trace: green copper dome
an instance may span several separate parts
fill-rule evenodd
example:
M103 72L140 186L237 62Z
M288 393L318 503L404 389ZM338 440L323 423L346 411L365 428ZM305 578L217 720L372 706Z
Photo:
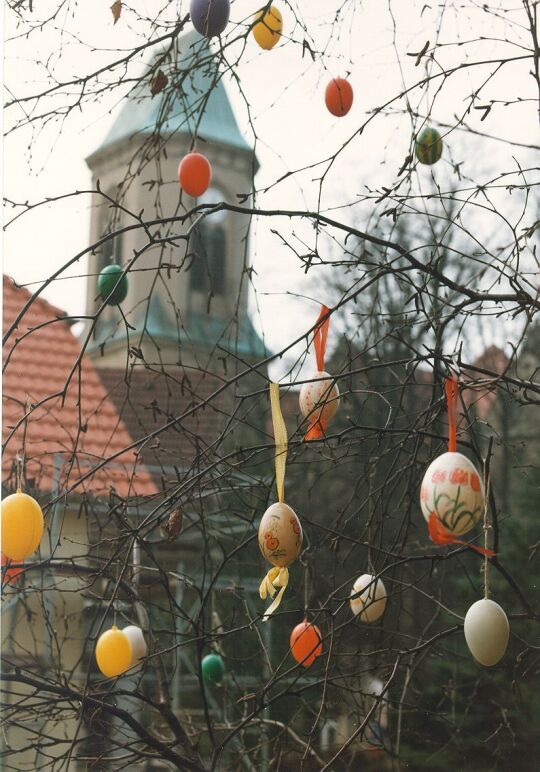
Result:
M102 150L117 143L138 137L142 141L146 137L155 133L157 126L161 135L195 134L208 141L222 143L250 153L254 152L240 132L217 63L207 40L194 31L179 38L178 44L180 50L178 64L174 71L167 59L160 67L167 75L169 82L161 94L151 96L150 77L146 77L126 98L118 116L99 148L90 156L89 161Z

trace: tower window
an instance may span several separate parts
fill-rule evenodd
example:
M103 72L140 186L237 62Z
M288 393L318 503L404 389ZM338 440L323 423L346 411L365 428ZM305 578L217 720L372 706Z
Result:
M191 246L192 260L189 270L189 286L192 291L208 293L212 291L214 295L223 295L225 291L226 232L223 226L218 224L205 224L197 226L191 237Z
M101 245L97 268L98 273L109 264L114 263L121 265L123 256L122 253L122 235L118 235L108 240ZM99 233L101 238L115 231L120 227L114 211L111 211L108 206L104 206L102 210Z

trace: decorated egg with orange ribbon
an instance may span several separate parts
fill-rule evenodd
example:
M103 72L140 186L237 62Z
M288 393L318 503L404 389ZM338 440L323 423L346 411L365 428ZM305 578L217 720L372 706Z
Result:
M297 662L305 667L312 665L316 658L323 653L322 636L318 627L305 620L293 629L290 636L290 647L292 655Z
M312 430L311 435L305 439L310 439L324 436L328 422L333 418L339 406L339 390L333 378L326 371L317 371L311 376L310 380L302 385L299 398L300 408L303 416L309 419Z
M283 502L278 502L268 507L261 520L258 533L258 539L261 552L268 562L277 567L284 568L291 564L298 556L302 548L303 534L300 522L296 514L292 508Z
M432 512L448 532L454 535L461 535L470 531L475 525L483 514L485 503L484 485L478 471L468 458L456 451L449 451L437 457L430 465L425 473L421 487L420 496L421 507L424 518L428 523Z

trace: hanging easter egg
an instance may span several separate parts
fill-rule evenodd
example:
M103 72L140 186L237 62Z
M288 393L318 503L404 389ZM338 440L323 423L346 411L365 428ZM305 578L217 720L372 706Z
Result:
M306 437L306 440L324 436L328 422L333 418L339 406L339 391L337 386L330 375L324 371L318 371L310 376L311 380L303 384L300 392L299 401L301 411L304 417L309 419L311 426L311 430Z
M345 116L351 108L353 101L353 90L351 84L345 79L341 78L337 78L330 81L327 86L325 92L325 99L326 107L332 115L339 117Z
M464 632L467 645L475 660L482 665L490 667L496 665L503 657L507 648L509 637L509 622L504 610L494 601L484 598L474 603L467 612L464 622Z
M31 555L38 548L44 529L44 520L41 508L34 498L18 490L17 492L8 496L2 501L1 524L1 552L8 558L18 563Z
M25 570L22 568L13 568L9 567L12 561L3 554L1 554L1 565L3 569L2 573L3 579L7 584L11 584L15 580L18 575Z
M212 177L212 168L210 163L204 155L196 152L190 152L181 160L178 170L178 175L179 183L183 191L190 196L196 198L204 194L209 187Z
M205 37L210 38L221 35L228 23L230 14L230 0L191 0L190 7L190 14L193 25L198 32Z
M141 628L135 625L131 625L124 628L122 632L128 639L131 645L132 659L130 667L135 665L148 654L148 648Z
M290 636L290 648L294 659L305 667L309 667L315 660L319 656L323 653L322 636L318 627L305 620L293 629Z
M205 656L201 663L201 667L203 679L207 684L218 685L222 682L225 672L225 666L222 657L217 654L213 653Z
M252 30L254 38L260 47L266 50L272 49L280 39L282 32L283 25L281 12L272 4L268 10L263 9L254 17L257 21Z
M416 154L418 161L423 164L431 165L437 162L441 157L443 149L443 141L438 131L432 128L425 128L417 138L415 146Z
M120 265L112 264L105 267L99 275L97 285L99 294L108 305L118 305L125 300L128 292L128 281Z
M358 616L364 622L371 623L377 621L384 613L386 607L387 595L383 581L380 579L375 580L375 576L368 574L364 574L357 579L354 583L351 592L350 606L355 616Z
M97 664L102 674L107 677L114 677L120 675L130 668L133 658L130 640L125 633L113 625L110 629L101 634L97 642L96 649L96 658Z
M449 533L455 535L465 534L473 528L483 513L485 500L483 483L478 472L472 463L462 453L449 451L436 458L429 466L424 476L421 488L420 501L423 516L428 523L432 512Z
M303 534L299 519L292 508L283 502L276 502L267 509L261 520L258 533L259 547L264 557L273 565L277 567L285 567L291 564L298 556L302 547Z

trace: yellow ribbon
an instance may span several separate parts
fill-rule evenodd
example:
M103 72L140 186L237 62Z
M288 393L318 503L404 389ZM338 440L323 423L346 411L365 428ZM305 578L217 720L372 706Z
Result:
M271 614L279 607L289 580L289 572L287 567L272 567L268 572L262 581L259 588L259 593L262 600L265 600L269 596L274 600L265 613L262 621L266 622Z
M279 386L277 383L271 382L269 386L270 390L270 394L272 417L275 441L275 460L276 482L279 503L284 501L284 482L288 443L287 431L280 407L280 397Z

